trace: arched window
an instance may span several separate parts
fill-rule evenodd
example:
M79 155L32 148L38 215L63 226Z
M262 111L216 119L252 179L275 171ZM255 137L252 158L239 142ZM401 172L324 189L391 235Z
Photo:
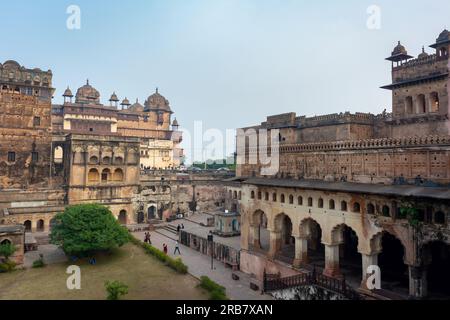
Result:
M369 203L367 206L367 213L370 214L374 214L375 212L375 208L373 204Z
M329 208L330 210L334 210L335 208L335 201L332 199L330 199L329 202Z
M382 208L382 215L386 217L390 217L390 210L389 206L385 205Z
M293 195L289 195L289 204L294 204L294 196Z
M258 195L258 199L261 200L262 198L262 194L259 190Z
M353 207L353 212L356 213L360 213L361 209L360 204L358 202L354 202Z
M251 191L251 199L254 199L255 197L255 192L253 191Z
M63 163L63 156L64 156L63 152L63 148L61 146L57 146L54 150L54 161L56 164L60 164Z
M96 156L91 156L89 160L89 163L92 164L98 164L98 157Z
M269 194L267 191L265 194L265 200L268 201L269 201Z
M418 108L418 113L426 113L426 99L424 94L419 94L417 98Z
M43 232L45 228L45 224L44 220L41 219L37 221L37 226L36 230L39 232Z
M318 201L318 208L323 208L324 206L324 202L322 198L319 198Z
M124 177L124 175L122 169L119 168L115 170L113 176L113 180L116 181L123 181Z
M117 156L114 161L116 165L122 165L123 163L123 158L119 156Z
M405 113L408 114L413 114L413 98L410 96L409 96L405 98Z
M30 220L26 220L24 223L25 229L25 231L30 232L32 229L32 222Z
M298 200L297 198L298 202L298 205L303 205L303 200L302 196L298 196Z
M118 219L120 224L124 225L127 224L127 211L125 210L121 210L123 211L120 211Z
M312 197L309 197L308 200L308 207L312 207L313 205L313 201Z
M103 156L102 162L103 164L107 165L111 163L111 158L107 156L105 156L104 158Z
M277 194L275 193L273 193L272 198L273 202L276 202L277 200Z
M108 182L110 179L111 175L111 171L107 168L103 170L101 176L101 181L104 182Z
M4 240L0 242L0 246L1 245L11 244L11 241L7 239L4 239Z
M441 211L439 211L435 213L434 218L434 222L437 224L445 224L446 220L445 218L445 214Z
M347 202L346 201L342 201L341 204L341 211L347 211Z
M430 95L430 111L433 112L437 112L439 111L440 103L439 94L436 92L432 92Z
M89 170L88 177L88 182L94 183L92 182L98 182L99 180L99 173L97 169L93 168Z
M285 203L285 195L283 194L281 194L280 199L281 203Z

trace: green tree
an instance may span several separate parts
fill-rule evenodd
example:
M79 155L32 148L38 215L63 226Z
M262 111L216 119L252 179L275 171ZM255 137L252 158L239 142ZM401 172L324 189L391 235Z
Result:
M4 257L5 260L7 260L13 255L16 250L15 246L13 244L9 243L5 243L0 245L0 257Z
M106 251L123 245L129 241L129 234L126 228L120 225L107 207L95 204L85 204L67 207L63 213L60 213L55 216L50 238L52 244L60 245L66 254L77 256L84 256L89 255L97 251Z
M107 281L106 283L105 281L105 286L107 293L107 300L119 300L120 297L125 295L128 294L128 286L118 281L112 281L114 282Z

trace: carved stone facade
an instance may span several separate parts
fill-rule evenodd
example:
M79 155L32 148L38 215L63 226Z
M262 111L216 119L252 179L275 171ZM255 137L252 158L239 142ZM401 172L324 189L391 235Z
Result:
M230 190L231 194L237 194L242 217L241 258L241 269L262 279L264 272L287 276L304 271L313 264L323 269L324 275L340 278L344 275L355 286L367 293L367 267L377 264L381 269L383 286L403 296L420 297L442 295L449 296L450 278L445 270L450 264L449 214L450 210L450 133L448 85L450 34L444 30L433 46L437 54L429 55L424 52L414 60L400 43L387 60L392 61L392 84L382 88L392 90L392 114L385 111L379 115L342 113L308 118L291 113L268 117L266 121L257 126L245 128L238 134L238 157L237 180L241 184L240 188ZM263 170L279 160L275 175L265 175Z

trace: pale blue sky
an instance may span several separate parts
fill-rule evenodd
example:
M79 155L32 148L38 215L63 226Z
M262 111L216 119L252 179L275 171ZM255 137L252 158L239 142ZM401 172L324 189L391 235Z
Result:
M378 87L390 83L390 64L383 59L388 56L398 40L402 40L410 54L417 55L423 45L431 45L442 30L449 27L450 0L417 1L411 0L382 1L350 0L345 1L269 0L137 0L131 1L93 0L15 0L2 3L0 11L0 29L3 35L0 50L0 61L12 59L28 67L51 68L54 74L55 103L61 102L61 95L68 84L74 91L88 79L102 93L102 100L105 104L113 90L121 97L127 96L133 102L137 97L142 101L157 88L169 99L181 126L191 129L195 120L202 120L205 128L226 129L258 124L268 115L293 111L303 115L325 114L346 111L379 113L385 108L390 109L390 93ZM72 4L79 5L82 11L81 30L71 31L66 28L66 8ZM381 7L381 30L369 30L366 26L368 7L374 4Z

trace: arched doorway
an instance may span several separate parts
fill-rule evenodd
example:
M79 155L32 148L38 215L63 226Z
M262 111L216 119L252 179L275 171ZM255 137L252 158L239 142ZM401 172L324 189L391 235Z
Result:
M40 219L39 221L38 219L36 231L39 232L43 232L45 228L45 225L44 220Z
M11 241L7 239L5 239L1 241L0 244L1 245L5 245L9 244L10 246L11 242Z
M158 218L156 216L156 206L152 205L149 207L148 208L147 213L147 217L148 221Z
M281 233L281 240L279 244L277 242L277 247L275 252L278 257L288 263L292 263L294 259L295 255L295 238L292 237L292 233L293 227L291 219L286 214L279 214L275 219L275 227L276 231Z
M436 299L445 298L447 299L450 294L450 246L441 241L434 241L424 246L423 250L425 266L427 267L428 296Z
M139 224L143 224L145 221L145 217L143 212L139 212L137 216L137 223Z
M409 280L408 267L404 262L405 252L404 246L398 238L387 232L383 232L381 236L381 250L382 250L378 256L378 265L381 271L382 288L388 290L400 292L408 295Z
M64 154L63 149L61 146L57 146L54 150L54 163L57 164L62 164L63 162L63 158Z
M270 247L270 233L267 228L268 224L268 220L266 214L262 211L259 210L254 213L253 218L252 224L253 234L250 245L263 251L268 251Z
M322 243L322 229L317 221L310 218L303 220L300 224L300 236L302 240L306 239L307 243L305 247L301 249L303 250L301 264L312 264L319 267L324 267L324 246Z
M361 281L362 267L362 257L358 250L358 244L359 240L357 234L352 228L345 224L343 224L334 228L332 232L332 238L335 243L339 243L339 269L341 274L345 275L347 280L354 281L355 286L359 286Z
M118 220L120 224L125 225L127 224L127 212L125 210L121 210L123 211L120 211L119 215Z
M31 232L32 230L32 222L30 220L26 220L24 223L25 228L25 232Z

